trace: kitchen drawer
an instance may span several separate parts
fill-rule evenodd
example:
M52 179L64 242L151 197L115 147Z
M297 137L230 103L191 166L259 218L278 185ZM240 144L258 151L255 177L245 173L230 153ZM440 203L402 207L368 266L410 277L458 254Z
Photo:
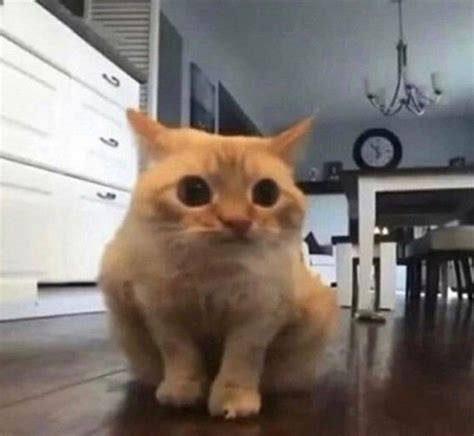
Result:
M79 84L74 84L72 91L73 99L71 103L75 117L68 143L66 147L67 159L67 168L72 173L77 174L102 183L115 185L127 189L131 187L135 179L137 170L137 152L133 139L132 133L126 118L125 110L115 105Z
M80 37L40 5L31 0L7 0L0 10L2 14L2 30L12 38L78 80L86 84L107 98L124 107L137 107L139 103L139 84L118 67Z
M27 276L39 278L49 276L60 256L61 240L62 236L57 227L58 209L56 201L56 190L59 185L56 180L54 174L25 165L0 159L0 275L8 277L23 277Z
M131 107L137 107L139 103L139 84L95 49L77 38L73 51L75 55L75 61L71 68L71 73L74 78L90 87L102 95L124 108Z
M38 54L67 72L71 58L71 49L74 41L77 37L69 28L58 20L41 6L32 0L5 0L2 10L3 20L3 31Z
M96 281L101 257L106 244L114 235L125 215L130 198L129 194L124 192L99 185L70 178L64 188L68 195L64 199L64 206L67 210L64 220L65 228L69 229L64 236L64 265L63 278L69 281Z
M64 106L70 82L70 78L5 38L0 37L1 89L2 104L0 105L1 141L0 150L2 154L52 166L59 166L57 149L62 147L65 133L63 116L66 112Z

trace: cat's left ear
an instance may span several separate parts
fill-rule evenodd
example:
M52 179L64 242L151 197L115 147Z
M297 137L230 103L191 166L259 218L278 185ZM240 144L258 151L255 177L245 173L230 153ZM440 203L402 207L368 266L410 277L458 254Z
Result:
M140 139L140 145L146 150L150 157L158 157L163 154L169 153L172 148L172 142L170 139L170 133L171 129L165 126L158 121L151 118L142 112L132 109L127 109L127 117L135 132Z
M271 142L270 146L272 150L288 163L293 163L298 146L309 133L312 129L315 122L315 117L311 116L303 119L282 132L271 138Z

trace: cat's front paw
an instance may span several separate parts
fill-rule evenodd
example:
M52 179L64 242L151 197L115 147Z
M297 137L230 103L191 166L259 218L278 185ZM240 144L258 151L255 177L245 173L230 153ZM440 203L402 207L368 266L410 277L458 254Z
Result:
M206 384L204 381L187 379L179 380L171 380L169 381L165 379L159 386L156 392L156 397L159 403L163 405L167 405L177 407L183 407L192 406L203 402L206 396Z
M212 416L222 416L227 419L234 419L238 417L246 417L258 414L261 406L261 398L259 392L254 389L228 385L214 384L211 393L208 404L209 412Z

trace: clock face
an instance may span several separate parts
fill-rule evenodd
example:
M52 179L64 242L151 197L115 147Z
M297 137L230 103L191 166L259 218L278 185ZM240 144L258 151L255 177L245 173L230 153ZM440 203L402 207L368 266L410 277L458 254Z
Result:
M357 139L354 145L353 156L356 163L360 168L367 169L396 168L400 162L402 157L402 147L400 141L396 135L387 129L379 128L374 129L370 129L362 133Z
M394 145L387 138L379 136L369 137L362 145L361 150L361 156L364 161L371 167L376 168L382 168L387 166L392 160L394 156Z

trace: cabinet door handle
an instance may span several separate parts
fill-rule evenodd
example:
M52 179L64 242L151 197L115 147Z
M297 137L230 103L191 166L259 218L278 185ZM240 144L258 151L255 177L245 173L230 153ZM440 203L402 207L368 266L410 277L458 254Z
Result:
M102 73L102 78L108 82L111 85L115 87L119 87L120 85L120 81L117 77L113 75L109 75L105 73Z
M97 192L97 196L101 199L106 200L113 200L116 198L116 194L111 192L107 192L105 193L101 192Z
M100 141L106 145L111 146L109 147L117 148L119 145L119 141L113 138L109 138L99 137Z

